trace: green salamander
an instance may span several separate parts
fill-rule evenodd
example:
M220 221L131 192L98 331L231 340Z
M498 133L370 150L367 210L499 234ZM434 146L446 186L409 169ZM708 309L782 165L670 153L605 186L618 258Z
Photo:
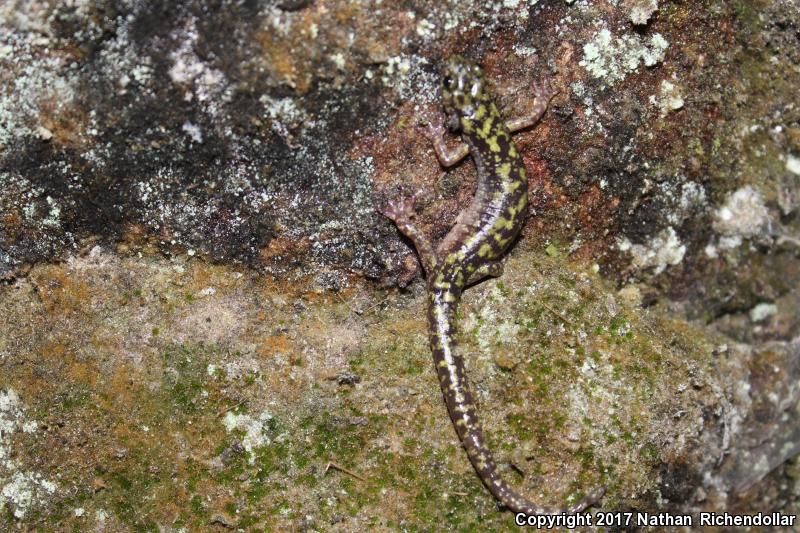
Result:
M443 72L442 87L443 103L448 129L461 132L463 143L451 151L444 144L444 128L441 117L430 121L425 134L431 141L441 165L449 167L471 154L478 171L477 190L471 203L457 218L455 225L436 249L413 222L414 197L389 203L384 212L414 244L427 275L429 337L438 376L448 410L458 436L480 478L497 500L513 511L529 514L559 513L532 503L510 487L500 476L494 459L486 443L466 377L462 355L457 354L454 336L456 308L465 287L489 276L502 275L501 258L519 233L526 219L528 190L524 163L511 138L511 132L533 125L540 119L555 91L534 86L536 98L531 116L507 122L503 120L487 88L481 69L456 55L448 60ZM601 487L566 511L573 513L580 512L600 498L605 490Z

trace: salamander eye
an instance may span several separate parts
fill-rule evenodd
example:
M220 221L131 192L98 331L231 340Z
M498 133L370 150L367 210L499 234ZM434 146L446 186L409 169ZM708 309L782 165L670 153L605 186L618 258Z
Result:
M454 88L453 87L453 79L448 75L443 78L443 83L445 88L450 89Z

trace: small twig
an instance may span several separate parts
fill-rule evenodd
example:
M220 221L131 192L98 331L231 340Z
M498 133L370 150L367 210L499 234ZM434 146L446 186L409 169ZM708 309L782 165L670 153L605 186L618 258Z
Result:
M360 316L360 313L354 309L353 303L356 298L355 296L351 299L349 301L344 299L337 291L334 295L338 300L348 308L348 319L352 319L354 315L359 314Z
M324 474L326 474L332 468L339 471L344 473L363 482L367 482L367 479L355 473L348 469L338 465L332 462L328 462L326 466Z
M562 314L545 303L542 303L542 306L553 314L564 322L568 324L572 325L572 322L566 317Z
M359 313L357 314L363 314L379 306L385 302L390 298L388 296L377 302L363 310Z
M512 469L523 478L527 477L525 473L522 469L512 462L508 462L509 466Z
M350 308L350 309L352 313L352 305L341 296L338 292L333 292L334 296L342 303Z
M232 411L238 407L244 404L246 400L243 399L232 406L228 407L225 408L218 412L217 417L220 417L224 415L228 412Z

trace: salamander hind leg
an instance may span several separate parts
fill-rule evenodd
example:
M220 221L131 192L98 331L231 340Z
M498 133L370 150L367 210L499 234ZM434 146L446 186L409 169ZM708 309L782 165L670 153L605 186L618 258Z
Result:
M489 277L500 277L503 273L504 267L502 262L498 261L492 261L483 264L470 273L467 278L467 285L473 285Z

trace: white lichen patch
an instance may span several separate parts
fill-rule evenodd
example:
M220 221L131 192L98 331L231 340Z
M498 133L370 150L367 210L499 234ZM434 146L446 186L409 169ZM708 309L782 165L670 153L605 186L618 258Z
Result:
M175 85L189 86L191 90L184 93L184 99L189 100L196 99L204 104L204 108L212 115L216 115L224 97L224 89L227 85L224 74L211 66L197 55L195 51L198 38L198 33L195 20L191 18L184 29L178 31L173 37L181 44L169 55L173 63L168 73L170 78Z
M152 94L150 88L153 81L153 70L151 57L147 54L139 53L139 49L131 41L130 28L129 24L121 24L117 27L115 38L110 40L97 52L104 71L117 73L116 78L117 94L124 94L134 87L143 94Z
M800 159L790 154L786 159L786 169L790 172L796 175L800 175Z
M192 141L199 144L203 142L202 131L199 126L186 120L182 126L182 130L190 137Z
M95 520L98 524L102 526L106 521L107 520L109 515L106 511L102 509L99 509L95 511Z
M677 265L683 260L686 250L686 246L682 244L673 227L669 226L644 244L634 244L626 237L617 238L617 246L620 251L630 253L632 257L632 265L638 269L653 269L653 275L661 274L669 266Z
M515 341L521 329L520 325L510 320L504 320L496 326L496 338L501 343L510 343Z
M666 208L666 218L669 224L677 226L695 214L706 209L707 203L705 190L701 184L691 181L684 181L685 177L679 175L672 179L663 181L656 186L657 193L659 200L663 202ZM646 182L645 187L648 191L652 189L652 184Z
M687 211L693 207L699 207L705 205L706 201L706 194L703 186L695 182L687 182L683 184L680 197L678 203L679 208L683 211Z
M436 24L426 19L423 19L418 22L416 26L416 34L426 40L432 39L435 35Z
M58 226L60 223L61 209L57 201L50 196L46 196L46 201L49 208L49 212L47 217L42 220L42 224L46 226Z
M7 506L11 511L14 517L18 519L23 518L31 507L43 503L46 497L54 493L56 489L56 485L37 472L26 471L13 459L14 435L18 433L34 433L38 425L33 421L26 421L24 415L24 408L20 401L18 394L12 389L0 390L0 513L4 512Z
M497 285L493 285L490 290L480 298L480 306L477 313L469 313L464 319L464 330L474 332L477 343L484 355L491 355L498 344L509 344L515 342L522 328L513 318L509 318L503 305L505 298Z
M523 57L529 57L533 56L537 53L537 49L535 47L525 44L515 43L512 47L516 55Z
M0 17L0 43L8 60L4 64L8 70L3 77L4 82L0 84L0 149L12 143L17 138L30 135L42 138L43 125L39 122L43 107L53 107L51 114L65 113L72 106L75 98L77 81L74 72L61 56L44 54L32 35L28 34L20 34L5 27Z
M651 95L650 99L650 103L656 106L660 109L661 117L666 116L669 112L676 111L682 108L685 104L680 87L668 80L662 80L659 87L659 91L657 95Z
M338 70L344 71L347 64L346 56L341 52L337 52L330 55L329 56L330 61L335 65Z
M245 435L242 439L241 444L244 449L248 452L248 460L250 464L254 464L255 458L252 452L256 449L271 444L271 439L266 435L267 430L266 425L273 417L270 413L264 411L256 419L246 414L236 414L232 412L227 412L223 420L223 424L227 432L229 433L235 430L243 431Z
M732 236L723 236L720 238L718 243L720 248L724 250L728 250L738 248L743 243L742 237L738 235Z
M724 204L714 213L713 228L729 241L741 243L741 239L755 236L762 232L770 222L769 214L763 198L760 192L752 186L745 186L728 195ZM729 248L735 246L724 246Z
M291 138L291 132L296 128L306 126L313 126L304 110L297 106L295 99L291 97L284 97L278 98L265 94L260 97L259 101L264 107L266 117L270 120L273 131L285 139Z
M602 79L607 85L611 86L622 80L630 73L636 71L642 63L649 68L664 60L668 43L660 33L654 34L648 39L632 34L627 34L620 36L614 36L609 30L604 28L597 32L589 42L583 46L584 56L580 63L594 78Z
M425 57L414 55L399 55L389 57L383 66L381 80L384 85L392 89L399 98L420 103L426 103L434 100L437 96L436 90L438 86L438 75L425 68L429 61Z
M658 4L657 0L629 0L625 3L629 11L628 12L629 20L635 25L646 25L652 16L658 9Z
M488 324L494 325L496 318L496 311L488 305L481 307L478 314L472 313L467 314L463 320L463 327L465 331L471 331L475 335L476 341L481 350L485 353L491 350L492 344L493 346L491 335L487 335L486 326Z
M753 322L759 322L765 320L771 316L777 314L778 310L776 304L763 302L758 304L751 309L749 314L750 318Z

